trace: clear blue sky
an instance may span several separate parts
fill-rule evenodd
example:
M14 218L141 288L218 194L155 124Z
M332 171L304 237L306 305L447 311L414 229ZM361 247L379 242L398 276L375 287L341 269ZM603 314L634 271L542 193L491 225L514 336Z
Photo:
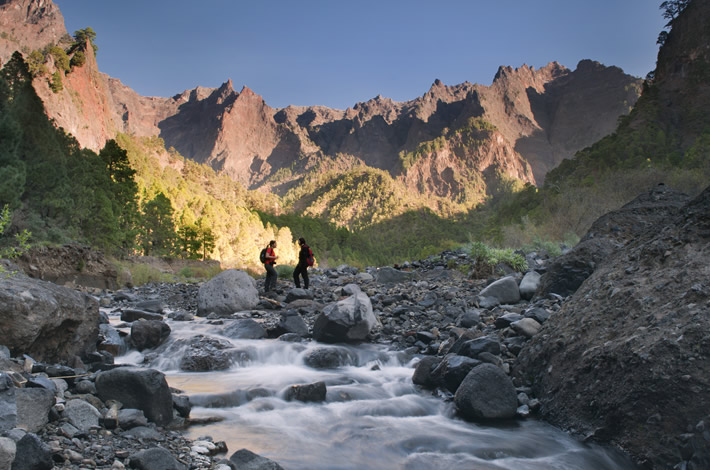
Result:
M69 33L91 26L97 34L99 69L145 96L170 96L198 86L217 87L231 77L238 92L244 84L265 98L268 105L279 109L288 105L322 105L342 109L380 95L402 102L424 94L436 78L450 86L467 81L489 86L500 65L541 67L554 60L573 70L582 58L621 67L627 73L641 77L654 68L657 52L656 39L665 22L658 7L662 0L303 0L54 0L60 7Z

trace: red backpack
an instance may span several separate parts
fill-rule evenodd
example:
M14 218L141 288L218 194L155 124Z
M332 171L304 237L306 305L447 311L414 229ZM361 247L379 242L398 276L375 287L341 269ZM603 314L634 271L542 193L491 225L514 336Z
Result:
M314 256L310 248L311 247L306 246L307 249L308 247L308 254L306 258L306 262L309 267L311 267L313 266L315 261Z

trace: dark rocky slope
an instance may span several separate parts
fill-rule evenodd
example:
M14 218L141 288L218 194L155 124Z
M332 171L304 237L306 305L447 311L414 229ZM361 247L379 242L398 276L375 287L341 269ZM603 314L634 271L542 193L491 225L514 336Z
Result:
M623 241L627 243L601 262L591 275L523 349L518 358L519 376L531 385L542 402L542 415L556 425L573 430L591 439L618 444L648 468L670 468L682 460L690 461L690 468L708 468L710 464L706 428L710 403L710 287L708 283L710 260L710 191L709 187L696 199L642 231L625 231L633 236ZM644 208L639 206L636 213L642 219ZM623 217L634 224L628 213Z

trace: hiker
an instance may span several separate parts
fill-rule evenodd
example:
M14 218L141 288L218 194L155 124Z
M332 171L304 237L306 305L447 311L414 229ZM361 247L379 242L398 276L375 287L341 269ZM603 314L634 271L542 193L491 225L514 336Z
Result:
M297 241L300 247L298 263L293 274L294 281L296 288L300 288L300 282L299 275L303 277L304 285L305 290L309 288L309 279L307 270L309 266L313 266L313 255L309 247L306 243L305 239L302 237Z
M276 287L277 281L278 276L276 270L274 269L275 261L279 257L275 254L274 249L276 248L277 244L275 240L271 240L266 248L264 259L264 265L266 272L266 276L264 288L264 291L267 292Z

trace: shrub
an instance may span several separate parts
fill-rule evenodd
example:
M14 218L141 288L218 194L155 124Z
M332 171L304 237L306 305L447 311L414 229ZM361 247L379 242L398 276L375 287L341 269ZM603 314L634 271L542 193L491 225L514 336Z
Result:
M526 260L522 255L514 253L512 249L503 249L491 248L481 242L472 242L469 248L469 252L474 261L474 274L478 277L485 277L494 274L495 267L500 264L506 264L516 271L521 272L525 272L528 268Z

